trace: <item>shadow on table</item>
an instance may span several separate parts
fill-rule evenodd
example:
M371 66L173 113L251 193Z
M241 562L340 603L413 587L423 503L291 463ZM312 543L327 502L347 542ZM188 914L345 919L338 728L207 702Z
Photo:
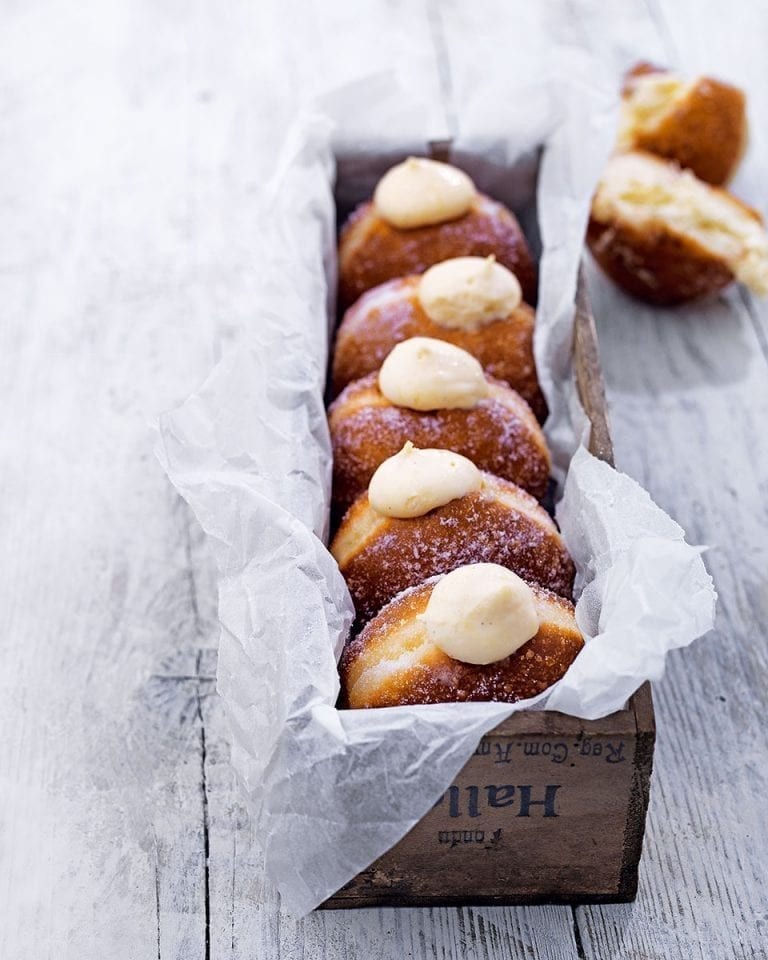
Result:
M700 388L712 388L743 381L750 376L753 359L761 356L760 347L748 312L735 288L714 300L670 308L655 308L632 299L624 294L598 272L593 263L588 269L589 290L597 325L601 357L606 383L610 392L646 394L654 396Z

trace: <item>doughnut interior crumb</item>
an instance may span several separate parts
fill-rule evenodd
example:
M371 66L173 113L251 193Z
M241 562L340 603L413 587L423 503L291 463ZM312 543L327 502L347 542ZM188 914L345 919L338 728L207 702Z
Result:
M673 164L640 152L617 155L610 160L593 200L592 217L600 223L624 223L643 233L663 230L697 244L712 256L721 260L738 280L758 294L768 294L768 238L759 216L730 195L699 180L690 171L683 171Z
M392 632L388 642L373 643L371 650L361 657L354 674L354 690L356 699L363 701L375 700L378 691L397 678L398 674L406 675L409 671L418 669L420 663L428 663L438 652L427 636L426 632L418 621L404 619L392 626Z
M355 523L351 524L342 523L331 546L333 555L339 566L343 568L355 554L362 550L367 542L372 539L381 528L387 524L387 518L372 509L364 511L357 511Z

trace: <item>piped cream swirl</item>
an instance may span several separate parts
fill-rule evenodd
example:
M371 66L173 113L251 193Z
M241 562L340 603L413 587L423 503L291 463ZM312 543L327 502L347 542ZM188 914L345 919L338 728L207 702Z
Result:
M409 229L438 224L456 219L467 213L471 207L477 192L473 183L466 173L453 166L426 158L409 157L406 161L391 168L378 183L374 195L374 207L383 219L398 229Z
M379 513L386 516L405 519L421 516L458 498L480 489L482 485L482 474L471 460L459 454L443 449L418 449L409 440L400 452L384 461L376 470L369 484L368 495L370 506Z
M442 409L471 409L489 395L490 388L479 362L466 350L441 340L425 337L414 337L397 344L384 361L378 376L379 387L383 395L393 404L419 411Z
M515 275L491 256L486 258L480 257L460 257L447 260L433 266L422 275L417 290L418 300L430 320L439 325L451 329L473 329L495 320L507 317L519 306L522 300L521 286Z

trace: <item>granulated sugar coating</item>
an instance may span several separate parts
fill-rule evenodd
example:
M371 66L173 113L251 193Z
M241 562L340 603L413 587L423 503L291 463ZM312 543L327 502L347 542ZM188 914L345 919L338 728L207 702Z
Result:
M573 605L567 600L539 586L532 584L540 627L534 637L507 658L485 665L470 664L449 657L432 643L418 618L425 610L438 576L420 585L402 592L382 609L346 647L340 666L345 706L356 708L476 700L495 700L513 702L534 696L559 680L583 646L583 639L575 621Z
M329 419L333 449L333 498L338 507L346 508L366 489L375 470L383 461L399 452L408 440L419 448L436 448L447 449L467 457L479 468L511 481L541 500L546 491L551 463L544 435L529 407L519 395L498 381L492 381L490 395L471 409L447 409L423 412L393 405L379 391L375 372L348 386L329 409Z
M387 282L367 292L346 312L338 331L335 344L332 377L333 392L336 396L347 384L379 369L386 357L397 343L414 336L425 336L449 342L466 350L477 358L487 373L506 383L519 392L529 404L540 421L546 417L546 405L537 380L533 351L534 310L523 302L507 317L467 329L452 329L443 327L431 320L422 308L417 296L419 276L414 275Z
M464 564L484 562L497 563L507 567L527 581L543 586L566 598L571 598L575 569L554 522L534 498L515 485L486 473L482 489L455 500L420 517L409 519L382 517L371 508L366 496L361 497L346 514L331 549L346 580L355 605L358 624L365 623L401 591L439 573L446 573Z
M462 256L496 256L497 261L515 273L519 280L526 300L534 303L536 290L536 273L526 240L516 218L504 205L481 194L476 197L468 213L449 222L408 229L396 229L381 218L372 203L364 203L356 209L342 231L339 248L339 295L342 306L348 306L366 291L390 279L424 271L429 267L444 260Z

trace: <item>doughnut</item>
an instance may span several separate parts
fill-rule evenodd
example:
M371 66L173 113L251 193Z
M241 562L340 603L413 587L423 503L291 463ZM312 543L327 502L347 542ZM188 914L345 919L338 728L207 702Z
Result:
M534 310L522 301L506 315L474 326L447 327L429 318L419 299L420 276L413 275L389 281L369 291L347 310L337 333L332 369L332 390L334 397L349 383L379 369L386 357L397 343L410 337L423 336L444 340L466 350L476 357L489 375L507 383L527 401L540 421L545 420L547 408L537 378L533 352Z
M641 151L615 155L608 164L593 199L587 239L592 254L605 273L629 294L656 305L671 305L714 294L736 279L758 294L768 294L768 240L760 214L725 191L704 182L670 162Z
M392 403L379 389L377 372L348 385L328 410L333 453L333 498L336 506L345 509L366 489L377 467L385 460L398 452L409 439L418 447L436 447L451 450L466 456L481 469L512 481L538 499L543 499L547 489L551 460L544 435L534 415L523 399L505 384L492 378L487 379L487 395L469 409L453 408L418 410Z
M389 171L378 185L373 199L358 206L342 229L339 244L339 303L343 309L355 302L366 291L391 279L421 272L442 260L466 255L493 256L518 276L526 301L536 303L536 278L534 264L523 233L515 216L503 205L478 192L469 178L455 167L422 158L410 158Z
M342 690L340 705L349 708L364 708L463 701L494 701L514 702L536 696L561 678L583 646L583 639L576 623L573 605L567 600L535 584L526 584L536 614L533 625L511 643L512 653L490 662L467 662L446 653L432 638L428 617L434 591L444 578L437 576L401 593L387 604L359 633L346 643L340 663ZM479 606L475 602L474 609L459 610L455 624L446 623L465 656L463 645L472 636ZM527 635L531 638L516 647ZM465 567L455 573L473 570ZM499 656L507 651L496 650Z
M344 516L330 548L348 585L359 622L366 622L399 592L439 573L446 573L463 564L486 562L504 565L526 580L543 586L570 599L576 570L553 520L532 496L511 482L477 470L466 458L443 451L412 451L407 444L403 452L381 464L372 480L368 492L361 495ZM389 469L409 493L419 486L401 460L438 452L470 466L477 474L476 481L464 474L448 493L431 496L447 476L454 482L458 471L440 473L439 484L434 477L422 485L428 492L424 505L420 504L408 515L385 514L386 499L374 485Z
M700 179L714 185L721 185L729 181L737 169L747 143L747 125L744 94L740 89L710 77L701 76L689 81L671 72L645 64L640 64L627 75L622 93L622 103L617 148L621 150L643 150L676 162L682 168L689 169Z

